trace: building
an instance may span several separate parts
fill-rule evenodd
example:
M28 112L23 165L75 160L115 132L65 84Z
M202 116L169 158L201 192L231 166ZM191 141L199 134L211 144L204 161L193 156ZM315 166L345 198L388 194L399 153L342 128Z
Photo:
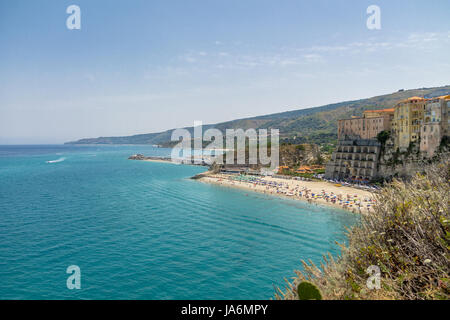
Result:
M381 144L377 141L372 139L366 140L360 139L358 140L342 140L338 141L338 145L336 151L333 153L331 161L327 163L326 168L325 177L326 179L359 181L364 182L368 182L377 176L378 161L381 147Z
M381 144L376 139L378 134L383 131L391 131L392 140L385 148L398 150L402 152L407 151L413 143L418 143L421 152L420 157L431 158L436 153L444 137L449 136L450 122L449 116L450 102L450 95L428 99L420 97L412 97L401 101L392 109L371 110L365 111L363 117L355 117L338 121L338 146L326 168L325 178L330 179L361 181L369 181L379 176L383 176L383 172L378 173Z
M278 173L282 173L284 170L288 170L290 169L289 166L279 166L277 171Z
M304 174L308 173L312 174L314 173L314 169L310 168L312 167L306 166L303 166L299 167L296 171L296 173Z
M423 118L428 100L420 97L411 97L398 103L395 108L394 117L392 123L392 131L395 137L395 148L397 148L401 151L406 151L412 142L416 142L420 140L421 126L423 122Z
M331 161L327 164L325 172L325 178L336 180L349 180L354 181L367 182L373 179L377 176L378 161L381 148L381 144L376 139L379 133L383 131L390 131L395 111L394 109L382 109L378 110L369 110L365 111L362 117L355 117L338 121L338 145L336 151L333 153Z
M442 125L443 127L443 135L449 137L450 135L450 95L448 95L442 97L444 106L443 119Z
M449 121L448 116L450 104L450 95L436 98L429 99L425 107L424 114L423 124L421 128L420 151L425 153L429 157L433 157L436 151L439 147L444 136L448 136Z
M394 109L384 109L380 110L371 110L365 111L363 117L355 117L348 119L338 120L338 140L353 139L374 139L382 131L386 131L391 130L391 125L394 114Z
M365 118L369 118L386 117L391 121L393 120L395 109L393 108L389 108L391 109L372 110L368 110L364 111L364 116Z

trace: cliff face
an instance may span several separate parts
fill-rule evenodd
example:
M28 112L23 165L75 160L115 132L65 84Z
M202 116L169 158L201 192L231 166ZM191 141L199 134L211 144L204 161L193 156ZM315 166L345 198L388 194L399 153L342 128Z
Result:
M280 161L280 166L284 166L295 167L305 165L309 165L320 164L325 161L322 157L318 146L314 144L303 144L299 145L281 145L279 157Z
M392 137L386 141L381 153L379 163L378 176L385 179L390 179L394 177L404 178L408 179L417 173L422 171L425 166L442 158L449 158L448 150L443 150L443 152L439 153L432 159L428 158L427 154L420 152L420 147L419 143L412 143L406 152L401 152L395 149Z

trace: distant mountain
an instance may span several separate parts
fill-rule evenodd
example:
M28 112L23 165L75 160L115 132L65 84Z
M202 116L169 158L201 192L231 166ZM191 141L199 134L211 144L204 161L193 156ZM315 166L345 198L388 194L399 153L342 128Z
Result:
M248 118L235 120L216 124L204 125L203 130L211 128L216 128L221 130L224 134L226 129L236 129L241 128L245 130L250 128L261 129L270 129L272 128L280 130L280 139L288 142L297 143L314 143L318 144L333 143L337 141L337 120L349 117L353 115L362 115L363 111L376 108L391 108L400 100L415 96L419 96L427 98L450 94L450 86L415 89L411 90L400 90L394 93L365 99L344 102L317 107ZM173 129L161 132L119 137L105 137L82 139L77 141L69 142L67 144L154 144L167 146L173 144L170 142ZM191 133L193 132L193 127L186 127Z

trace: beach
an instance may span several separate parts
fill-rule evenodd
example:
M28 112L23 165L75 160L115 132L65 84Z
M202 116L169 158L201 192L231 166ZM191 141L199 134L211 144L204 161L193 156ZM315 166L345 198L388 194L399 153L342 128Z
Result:
M200 181L226 187L230 187L284 197L297 200L306 201L313 204L322 204L347 210L356 213L366 213L370 211L375 203L373 192L346 186L342 186L324 181L307 181L269 177L262 177L244 178L234 175L208 173L197 180Z

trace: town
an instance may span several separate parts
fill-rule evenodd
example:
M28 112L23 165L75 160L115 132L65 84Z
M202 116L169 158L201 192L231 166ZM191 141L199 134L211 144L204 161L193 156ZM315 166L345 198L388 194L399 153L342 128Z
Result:
M398 101L393 108L366 110L359 116L353 116L349 118L337 120L337 142L333 150L328 153L323 151L323 145L311 144L296 144L281 142L279 153L279 166L274 170L269 170L260 165L252 165L247 161L247 165L237 165L229 163L218 166L212 166L213 170L227 175L266 176L270 175L280 178L288 178L305 180L316 179L326 180L335 183L350 184L354 186L367 186L390 180L395 177L400 178L406 178L421 170L424 163L436 160L439 154L447 150L449 142L449 121L450 95L428 98L415 96Z
M403 175L420 169L420 161L432 159L448 142L448 136L450 95L427 99L420 97L413 97L400 101L393 109L369 110L365 111L362 117L355 117L338 121L338 143L335 151L326 166L325 179L336 180L343 180L366 183L377 179Z

